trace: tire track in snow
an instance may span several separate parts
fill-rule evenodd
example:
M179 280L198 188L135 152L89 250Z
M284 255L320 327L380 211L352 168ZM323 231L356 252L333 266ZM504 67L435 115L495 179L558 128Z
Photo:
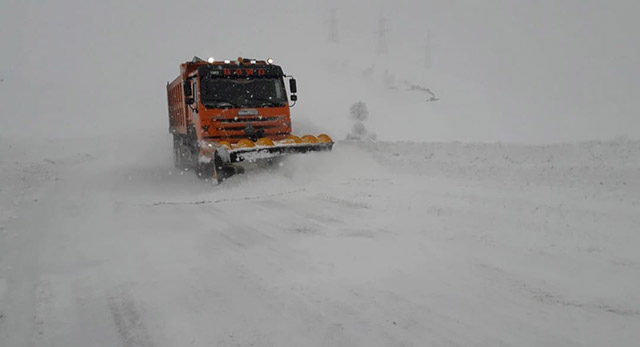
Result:
M262 195L242 197L240 198L231 198L212 200L206 200L190 202L157 202L149 204L142 204L149 207L155 206L170 205L194 205L211 204L215 204L227 202L232 202L254 200L260 200L260 199L276 197L292 194L299 192L305 191L306 189L303 188L299 189L277 193Z
M341 198L325 194L322 194L317 197L318 200L334 203L341 206L345 208L354 209L369 209L372 207L368 204L363 202L354 201Z
M142 318L134 300L127 293L119 293L115 295L107 297L108 305L114 320L115 325L122 342L125 347L153 347L152 341L145 326Z
M549 290L534 285L516 277L505 270L486 264L478 264L478 268L485 273L485 276L493 281L497 281L505 283L500 288L509 288L511 291L525 295L528 299L540 302L549 305L558 305L573 308L587 310L595 310L624 317L640 317L640 310L632 307L622 307L613 303L581 301L567 297Z

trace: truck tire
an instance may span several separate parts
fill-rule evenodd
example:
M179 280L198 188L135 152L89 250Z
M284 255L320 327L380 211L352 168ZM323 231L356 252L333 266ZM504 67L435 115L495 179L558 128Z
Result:
M198 163L195 170L197 176L202 179L209 179L213 181L218 184L237 173L243 172L240 168L238 168L231 166L225 166L221 158L215 153L214 161L207 163Z
M215 153L213 162L205 163L199 163L195 171L198 177L202 179L209 179L219 184L226 179L232 176L235 172L235 168L229 166L229 167L224 166L221 158Z
M173 149L174 165L176 169L183 170L186 168L184 154L182 148L181 140L179 136L174 135L173 138Z
M195 129L195 127L192 123L187 132L186 143L183 147L183 158L187 158L186 159L185 165L190 168L197 171L200 165L199 160L200 152L200 148Z
M215 167L213 163L198 163L195 170L197 176L202 179L213 179L215 176Z

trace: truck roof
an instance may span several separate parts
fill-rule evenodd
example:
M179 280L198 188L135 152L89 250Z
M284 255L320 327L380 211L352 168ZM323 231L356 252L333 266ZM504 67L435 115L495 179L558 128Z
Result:
M273 60L269 59L268 61L244 58L240 57L236 60L228 60L216 61L211 58L207 61L194 56L194 59L181 64L181 74L186 77L198 69L198 74L216 77L236 78L239 77L278 77L285 76L280 66L270 63Z

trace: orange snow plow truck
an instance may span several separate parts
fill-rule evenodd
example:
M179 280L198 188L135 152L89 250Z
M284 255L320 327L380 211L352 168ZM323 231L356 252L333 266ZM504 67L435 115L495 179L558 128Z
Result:
M273 59L263 60L240 58L235 61L217 61L211 58L206 61L194 56L192 61L181 64L179 77L167 84L169 123L169 131L173 136L174 165L181 170L192 168L199 177L212 179L220 182L243 169L236 164L246 161L271 160L277 157L315 151L331 151L333 144L332 139L327 134L298 136L292 135L290 108L284 81L289 78L290 99L295 105L297 88L295 78L284 74L281 67L273 64Z

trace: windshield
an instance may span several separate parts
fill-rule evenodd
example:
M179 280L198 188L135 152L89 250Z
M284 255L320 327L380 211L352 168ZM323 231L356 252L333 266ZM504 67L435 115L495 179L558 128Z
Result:
M234 107L254 107L285 106L287 101L284 86L281 78L272 77L274 78L254 78L250 79L242 78L235 79L229 78L206 78L202 80L202 88L201 93L202 103L207 107L211 108Z

